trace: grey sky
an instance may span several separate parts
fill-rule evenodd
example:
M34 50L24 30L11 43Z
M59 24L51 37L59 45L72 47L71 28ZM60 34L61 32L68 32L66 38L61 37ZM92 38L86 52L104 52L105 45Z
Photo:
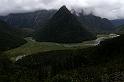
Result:
M120 18L124 18L124 0L0 0L0 15L4 15L12 13L25 12L37 10L42 9L57 9L61 7L62 5L66 5L69 9L73 9L74 8L78 10L78 13L80 9L83 9L85 12L85 14L89 14L92 13L97 16L103 17L104 18L115 19Z

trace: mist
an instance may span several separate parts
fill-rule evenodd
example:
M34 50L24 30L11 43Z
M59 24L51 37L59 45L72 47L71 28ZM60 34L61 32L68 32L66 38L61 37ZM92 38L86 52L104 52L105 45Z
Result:
M59 9L62 5L66 5L70 10L73 9L74 9L78 12L77 13L83 10L85 14L91 14L91 13L97 16L99 16L103 18L107 18L111 20L116 19L123 19L124 17L123 12L124 14L124 0L0 0L0 15L7 15L11 13L21 13L34 11L38 10L47 9L47 10L54 9Z

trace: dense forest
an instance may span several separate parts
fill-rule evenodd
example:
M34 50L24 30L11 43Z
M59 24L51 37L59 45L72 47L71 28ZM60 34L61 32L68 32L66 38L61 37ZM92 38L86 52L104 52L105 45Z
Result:
M0 27L0 82L124 82L124 30L123 32L124 26L122 25L114 28L114 22L108 20L108 19L95 16L91 14L87 15L82 14L83 12L79 13L79 15L76 15L77 13L69 11L66 6L62 6L59 10L46 10L38 11L33 13L19 14L13 14L6 16L0 16Z
M115 38L101 42L101 44L95 47L85 48L87 49L68 50L64 50L54 51L39 53L25 57L24 58L19 60L14 63L10 62L9 60L5 58L6 59L1 58L1 66L0 77L2 77L1 82L7 80L5 81L14 82L40 82L38 81L47 82L65 82L63 81L70 82L86 82L90 81L95 82L101 82L105 80L106 81L115 82L116 80L119 81L123 81L123 78L120 77L123 75L123 69L124 63L123 65L124 60L123 53L124 55L123 48L124 50L123 46L124 36L122 35L119 37Z
M79 43L86 40L91 40L96 38L95 35L96 34L90 33L87 29L86 31L86 27L85 29L73 14L71 14L71 12L64 6L60 8L57 13L56 12L53 16L45 26L37 31L35 33L33 37L38 41L45 42L50 42L65 43Z
M22 34L19 33L22 33L20 30L12 28L4 22L2 21L0 21L0 51L11 49L19 46L27 42L22 38Z

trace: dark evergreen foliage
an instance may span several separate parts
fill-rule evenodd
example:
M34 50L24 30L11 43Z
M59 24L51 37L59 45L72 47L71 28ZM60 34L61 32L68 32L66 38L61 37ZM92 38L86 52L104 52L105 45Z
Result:
M96 33L104 33L102 34L106 33L110 33L114 31L114 27L113 29L114 26L111 22L111 21L105 18L100 18L102 17L95 16L91 14L87 15L84 15L83 11L82 13L79 13L78 19L82 24L84 26L91 32Z
M34 37L37 41L48 42L66 43L76 43L81 42L87 40L91 40L96 38L95 35L94 35L86 30L77 19L65 6L64 6L60 8L58 12L54 15L53 16L49 21L50 22L46 23L45 27L42 28L35 32Z
M17 47L27 42L22 38L20 37L22 36L18 36L19 34L18 35L19 31L15 29L8 26L5 22L1 21L0 22L0 51L6 50Z
M121 35L121 36L103 41L98 46L81 49L67 50L58 50L34 54L24 57L21 59L13 63L3 54L0 53L0 82L123 82L124 80L124 35ZM43 30L42 32L47 31L50 35L54 34L58 37L56 34L62 33L62 37L63 35L68 35L72 38L67 41L71 42L76 38L74 37L78 38L75 40L81 39L79 38L75 37L80 35L80 32L85 31L86 31L72 14L67 10L65 6L60 9L61 13L56 13L52 20L55 20L60 21L58 22L49 20L49 25L45 27L47 28L52 26L53 28ZM9 49L14 48L21 45L25 43L26 41L18 36L18 31L8 26L5 22L1 21L0 24L0 51ZM58 24L62 27L67 27L65 28L58 28ZM68 34L68 32L64 34L62 32L66 32L66 30L70 30ZM70 33L76 33L79 35L74 35ZM52 38L52 42L53 41L57 39L55 37L54 40ZM51 38L53 36L49 37L47 35L47 38ZM57 28L54 28L53 26L57 26ZM75 28L74 26L78 27L80 28ZM68 39L68 36L67 38L65 37L64 39ZM72 26L70 28L70 25L74 25ZM68 42L64 40L63 42ZM64 22L62 23L58 23L60 22ZM56 42L60 42L60 40ZM60 20L63 19L64 17L64 20ZM88 33L90 32L85 32ZM81 35L82 37L82 32Z
M40 53L33 55L25 57L22 59L17 61L16 64L17 65L27 68L27 70L31 70L34 72L38 73L38 76L33 77L37 80L47 82L60 81L67 81L71 82L72 80L75 82L80 82L84 81L84 82L91 81L96 82L103 81L103 78L101 77L104 77L104 79L111 82L111 80L114 81L116 80L116 75L113 74L116 72L122 72L124 71L123 66L124 68L124 60L123 53L124 55L123 49L124 49L123 45L124 37L122 34L120 37L115 38L104 41L98 46L85 49L75 50L69 50L53 51L42 53ZM121 77L117 77L120 78L122 81ZM120 81L119 78L118 81ZM106 75L108 76L103 76ZM108 79L106 78L109 77ZM86 80L87 78L87 81Z
M124 67L124 50L123 44L124 40L124 35L122 35L119 37L111 39L101 42L101 44L96 47L87 48L85 49L71 50L67 50L53 51L40 53L27 56L19 60L14 64L5 57L2 57L0 54L0 81L3 82L9 81L10 82L99 82L106 81L110 82L119 81L124 81L123 79Z
M41 10L39 11L30 12L26 13L22 13L10 14L6 16L0 16L0 19L6 21L4 22L8 22L6 23L14 27L22 28L26 28L37 29L43 26L50 18L56 11L57 10Z
M24 28L28 28L31 29L29 28L33 29L32 28L36 30L37 29L42 28L40 27L44 27L45 23L48 22L48 21L52 16L54 14L58 11L56 10L42 10L38 11L25 13L20 13L12 14L5 16L0 16L0 19L5 21L6 22L10 25L14 27ZM85 15L84 12L81 12L78 16L76 15L78 19L82 24L85 27L92 32L101 33L107 33L113 31L114 23L111 23L111 21L107 19L92 15L93 14L87 15ZM74 15L77 13L73 13ZM120 22L119 20L118 23Z
M115 28L115 32L118 34L124 34L124 24L116 27Z
M116 27L120 26L120 25L124 24L124 19L114 19L116 20L111 20L112 24Z

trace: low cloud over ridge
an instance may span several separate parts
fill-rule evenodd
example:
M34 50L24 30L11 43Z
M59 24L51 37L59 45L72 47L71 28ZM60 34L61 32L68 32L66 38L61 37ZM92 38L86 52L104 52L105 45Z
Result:
M6 15L11 13L15 13L24 12L33 11L43 9L57 9L61 7L62 5L66 5L69 9L76 9L78 12L83 9L85 13L85 14L89 14L92 13L97 16L104 17L102 18L115 19L120 19L124 18L124 0L0 0L0 15Z

